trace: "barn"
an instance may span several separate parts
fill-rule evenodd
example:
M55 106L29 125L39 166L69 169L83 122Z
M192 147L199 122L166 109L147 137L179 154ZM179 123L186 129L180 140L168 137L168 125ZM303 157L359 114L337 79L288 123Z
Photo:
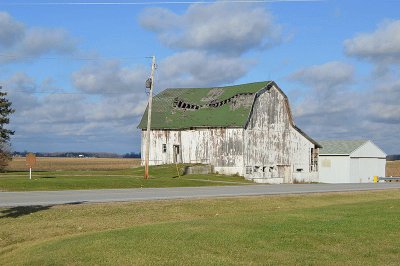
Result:
M289 183L305 181L318 181L318 157L320 145L297 127L293 120L287 97L274 81L270 81L260 82L223 87L203 88L184 88L166 89L153 98L153 105L150 138L149 160L151 165L155 165L175 163L198 163L212 165L215 172L228 175L237 174L259 183ZM142 130L142 142L141 155L145 153L147 114L147 108L138 127Z
M330 140L326 141L318 141L323 147L320 151L319 161L320 169L320 182L325 183L360 183L373 182L373 176L385 176L386 154L379 147L369 140Z

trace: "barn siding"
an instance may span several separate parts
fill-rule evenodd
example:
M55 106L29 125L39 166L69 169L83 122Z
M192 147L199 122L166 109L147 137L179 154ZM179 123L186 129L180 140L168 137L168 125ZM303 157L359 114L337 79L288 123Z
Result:
M151 150L150 149L149 164L154 165L167 164L174 163L174 156L173 149L174 145L179 145L180 149L180 154L179 158L181 163L197 163L212 164L217 172L228 174L243 174L243 129L235 128L212 128L210 129L180 130L151 130L150 144ZM144 154L144 147L146 139L146 131L142 131L142 154ZM162 144L166 144L167 150L163 153L162 148Z
M311 149L315 146L295 129L291 125L287 104L284 95L277 88L273 87L268 91L263 93L255 100L251 117L247 128L244 134L244 143L245 149L244 160L244 164L246 171L244 176L257 182L268 183L292 183L296 179L299 181L318 181L318 172L310 172L310 165Z
M291 162L293 169L293 179L298 181L313 182L319 182L319 172L318 157L316 158L318 167L314 170L310 169L311 157L311 149L316 146L308 140L296 130L293 128L291 128ZM302 171L298 171L299 168Z

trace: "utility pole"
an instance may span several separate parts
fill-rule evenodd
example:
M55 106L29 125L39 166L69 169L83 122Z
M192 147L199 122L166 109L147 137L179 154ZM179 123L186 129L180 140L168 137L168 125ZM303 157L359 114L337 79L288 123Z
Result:
M145 168L144 179L148 179L149 177L149 159L150 139L151 122L152 106L152 100L154 84L154 74L156 66L156 60L155 56L152 56L152 61L151 74L150 78L146 81L146 87L149 88L148 112L147 121L146 141L145 156Z

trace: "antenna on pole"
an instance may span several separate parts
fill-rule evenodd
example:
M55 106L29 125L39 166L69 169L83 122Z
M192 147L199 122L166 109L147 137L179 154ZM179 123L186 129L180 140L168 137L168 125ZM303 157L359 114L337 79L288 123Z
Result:
M149 152L150 146L150 136L151 124L152 104L152 100L154 85L154 74L156 67L156 60L155 56L152 56L152 60L151 75L146 81L146 86L149 90L148 109L146 137L145 159L145 168L144 179L148 179L149 177L149 158L150 150Z

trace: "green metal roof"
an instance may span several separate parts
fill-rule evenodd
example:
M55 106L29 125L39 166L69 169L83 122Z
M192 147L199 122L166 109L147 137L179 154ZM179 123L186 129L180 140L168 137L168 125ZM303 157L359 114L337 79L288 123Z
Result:
M265 88L271 81L258 82L232 86L207 88L177 88L164 90L153 98L151 128L154 129L181 129L195 127L244 127L249 117L251 110L254 98L257 92ZM147 124L147 107L138 128L145 129Z
M325 141L318 141L318 143L322 145L323 149L320 149L320 154L334 154L349 155L354 151L368 141L366 140L327 140Z

